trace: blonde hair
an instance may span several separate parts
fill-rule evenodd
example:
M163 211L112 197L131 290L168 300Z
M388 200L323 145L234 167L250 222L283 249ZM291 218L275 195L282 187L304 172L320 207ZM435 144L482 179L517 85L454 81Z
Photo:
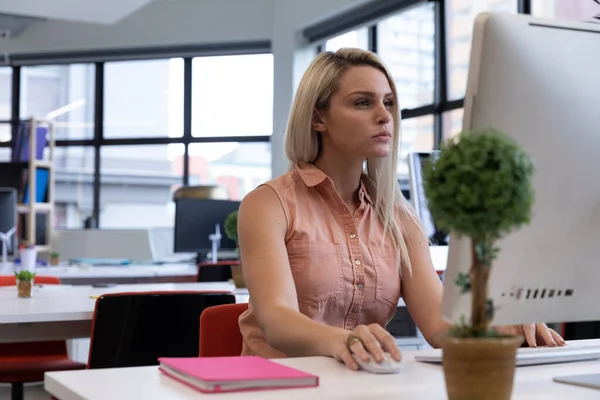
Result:
M394 126L392 150L385 158L367 158L366 168L361 178L367 192L374 201L376 212L384 226L384 232L390 235L393 242L400 251L401 263L399 274L405 272L410 275L412 270L406 241L407 235L398 222L399 215L407 216L418 228L423 233L422 225L413 209L400 192L396 176L397 161L400 138L400 122L396 88L393 78L383 63L375 53L359 49L343 48L335 52L323 52L315 58L301 79L297 90L288 121L285 149L291 168L299 161L313 163L320 153L320 134L312 129L313 114L315 110L327 110L332 95L337 90L339 81L344 72L352 67L361 66L370 66L380 71L386 76L395 99L392 111Z

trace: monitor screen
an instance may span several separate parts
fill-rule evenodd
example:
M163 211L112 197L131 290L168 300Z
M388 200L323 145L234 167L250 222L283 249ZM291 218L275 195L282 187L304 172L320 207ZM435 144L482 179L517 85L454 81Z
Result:
M17 223L17 213L16 209L17 199L17 193L15 189L11 188L0 188L0 232L5 233L11 230ZM14 233L11 238L10 242L10 246L7 247L8 255L14 255L16 245L17 237L16 233Z
M225 232L224 226L225 220L230 213L239 209L240 201L216 200L210 199L180 198L176 200L176 205L174 235L174 252L178 253L185 252L207 253L212 250L212 243L208 236L214 233L218 223L222 237L219 249L224 251L235 250L237 246L235 242L228 238Z

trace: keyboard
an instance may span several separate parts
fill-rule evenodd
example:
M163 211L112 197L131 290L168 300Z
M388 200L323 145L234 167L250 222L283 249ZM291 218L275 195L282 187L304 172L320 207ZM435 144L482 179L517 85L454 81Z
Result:
M517 351L517 366L537 365L552 364L568 362L574 362L600 359L600 346L579 346L567 345L562 347L548 347L526 348L519 348ZM433 350L427 350L415 356L415 360L420 362L435 363L442 363L442 352L440 348Z

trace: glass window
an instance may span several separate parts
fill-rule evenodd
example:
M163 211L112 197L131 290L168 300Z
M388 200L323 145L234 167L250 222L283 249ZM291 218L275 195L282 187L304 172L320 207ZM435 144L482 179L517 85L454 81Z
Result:
M85 220L91 217L93 212L93 187L94 165L94 147L87 147L75 146L71 147L55 147L54 159L55 163L55 228L84 228Z
M21 81L20 118L26 118L33 117L54 120L55 136L56 140L81 139L92 139L94 134L94 103L95 69L93 64L74 64L68 65L23 67L21 71Z
M167 145L103 146L101 150L100 228L145 228L174 226L174 203L172 199L172 192L182 185L184 144L171 144Z
M557 19L581 21L593 21L596 16L595 22L600 22L600 4L594 0L532 0L532 15L539 17Z
M12 134L11 133L11 124L9 123L0 123L0 142L10 142Z
M250 142L246 143L194 143L189 146L189 159L190 185L215 184L224 186L231 200L241 200L246 194L254 189L259 185L271 179L271 142Z
M273 123L273 54L255 54L250 55L207 57L194 58L192 65L193 72L192 85L192 136L197 137L234 136L256 136L271 135Z
M11 114L12 88L12 67L0 67L0 120L8 120L11 118Z
M434 3L424 3L424 4L388 18L380 22L377 27L377 51L393 75L397 88L400 107L405 110L433 103L434 87Z
M408 170L407 157L410 152L423 151L430 151L433 149L434 135L434 115L427 115L421 117L406 119L402 121L402 135L401 146L398 157L398 166L397 170L399 178L408 178Z
M475 18L479 13L487 11L502 12L517 12L517 0L446 0L447 43L448 87L448 99L453 100L464 97L467 81L473 26Z
M11 151L9 147L0 147L0 162L3 162L10 161L11 155Z
M463 117L464 109L458 109L443 113L443 132L444 140L448 139L457 135L462 131Z
M336 51L341 48L346 47L360 48L367 50L369 46L369 32L367 27L363 27L340 35L326 41L325 46L325 51Z
M104 138L128 138L179 137L183 136L183 109L184 65L182 57L173 59L118 62L105 63L104 75Z

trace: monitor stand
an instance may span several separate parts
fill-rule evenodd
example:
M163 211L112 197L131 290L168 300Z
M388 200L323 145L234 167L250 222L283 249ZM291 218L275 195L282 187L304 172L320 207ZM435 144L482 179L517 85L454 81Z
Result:
M600 374L587 374L583 375L559 376L552 378L556 382L574 385L589 388L596 389L600 390Z

